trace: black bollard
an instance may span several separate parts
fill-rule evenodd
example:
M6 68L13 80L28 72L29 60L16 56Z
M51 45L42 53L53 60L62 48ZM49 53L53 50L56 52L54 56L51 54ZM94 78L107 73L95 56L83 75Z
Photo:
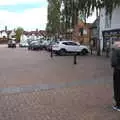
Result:
M53 54L52 45L51 48L51 58L53 58Z
M77 63L77 54L74 54L74 65L78 64Z
M91 47L91 56L93 53L93 51Z

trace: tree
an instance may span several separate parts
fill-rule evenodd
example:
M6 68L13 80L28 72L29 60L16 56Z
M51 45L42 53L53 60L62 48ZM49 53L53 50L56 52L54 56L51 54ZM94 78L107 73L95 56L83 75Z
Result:
M54 33L58 31L60 27L60 24L61 25L65 25L65 27L61 27L62 28L67 32L67 29L74 28L75 25L77 24L79 15L82 14L80 15L84 16L84 22L86 22L86 18L88 18L96 9L97 15L98 17L100 9L105 8L106 10L106 14L109 14L111 18L112 16L112 12L114 9L115 8L120 6L120 0L48 0L48 22L47 27ZM62 11L60 11L60 8L62 2L64 5L64 7ZM62 20L60 19L61 17L62 19ZM61 22L62 24L59 23ZM61 31L63 31L62 29Z
M24 29L22 27L18 27L15 32L16 34L16 40L20 41L20 38L24 31Z
M60 27L60 16L61 12L60 14L60 8L61 4L60 0L48 0L48 15L47 19L48 17L48 22L46 28L47 31L53 34L59 33Z

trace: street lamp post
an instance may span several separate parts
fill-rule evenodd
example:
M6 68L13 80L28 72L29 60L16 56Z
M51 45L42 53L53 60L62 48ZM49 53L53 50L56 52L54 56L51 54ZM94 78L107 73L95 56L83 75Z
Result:
M97 42L97 56L100 56L100 39L98 39Z

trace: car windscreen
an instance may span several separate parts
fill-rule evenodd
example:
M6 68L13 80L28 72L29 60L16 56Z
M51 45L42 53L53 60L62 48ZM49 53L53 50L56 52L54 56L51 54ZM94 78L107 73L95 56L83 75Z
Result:
M37 41L32 41L31 44L39 44L39 42Z

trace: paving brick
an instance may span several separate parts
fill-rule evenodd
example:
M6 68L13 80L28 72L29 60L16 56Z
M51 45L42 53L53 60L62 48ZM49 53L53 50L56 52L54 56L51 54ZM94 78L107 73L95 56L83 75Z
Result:
M110 66L110 61L109 59L104 57L86 56L78 56L77 58L78 64L76 65L73 64L73 57L71 56L54 56L52 60L49 55L50 53L42 51L27 51L29 50L22 48L24 49L16 48L18 49L13 49L3 48L4 47L0 48L0 55L1 53L0 60L0 88L13 87L18 87L26 85L46 84L53 84L69 82L83 80L89 80L103 78L112 76L112 70Z
M48 52L40 51L27 51L27 49L23 49L19 48L15 49L10 49L2 47L1 46L0 51L1 56L0 57L0 120L120 120L120 113L115 111L111 109L112 103L112 99L113 94L112 87L112 70L110 66L110 60L104 57L86 56L79 56L77 59L78 65L73 65L73 57L69 56L56 56L51 59ZM19 92L21 88L21 92Z
M112 107L112 94L111 85L106 85L106 87L103 85L95 85L97 84L89 85L90 84L76 87L57 89L46 91L28 93L12 94L5 94L0 96L0 116L1 120L50 120L48 119L57 120L74 120L72 119L79 120L102 120L111 120L116 119L114 120L119 120L120 115L119 112L113 111L111 105Z

